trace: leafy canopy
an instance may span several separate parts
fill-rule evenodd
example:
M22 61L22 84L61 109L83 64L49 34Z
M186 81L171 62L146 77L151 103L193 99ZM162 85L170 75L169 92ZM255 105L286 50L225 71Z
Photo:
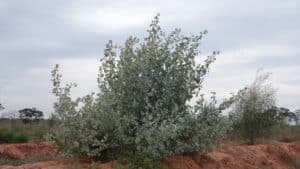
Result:
M214 146L215 140L224 134L226 127L221 112L225 106L218 107L214 95L209 103L201 96L194 108L186 103L194 97L198 95L203 81L211 63L213 63L218 52L214 52L204 60L202 64L195 63L195 59L199 54L200 41L207 31L201 32L197 35L187 36L182 35L180 29L176 29L168 35L164 33L159 25L159 16L156 16L150 25L147 37L142 40L135 37L129 37L123 46L115 46L111 40L107 43L99 70L98 82L100 91L96 94L91 94L73 101L70 95L71 88L76 84L69 84L64 87L61 86L61 76L57 65L52 72L52 79L54 87L53 92L58 99L55 105L55 112L61 123L60 130L49 137L57 145L69 151L103 158L136 157L155 159L160 159L173 154L183 154L204 151Z

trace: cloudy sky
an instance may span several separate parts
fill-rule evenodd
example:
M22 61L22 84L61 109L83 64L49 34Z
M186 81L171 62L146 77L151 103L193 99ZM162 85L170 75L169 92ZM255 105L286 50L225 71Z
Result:
M215 91L219 98L224 98L253 81L257 70L261 68L268 72L272 72L272 81L278 92L277 99L279 106L284 106L294 110L300 108L300 0L243 0L186 0L182 1L162 0L143 1L139 0L91 0L87 1L81 0L50 0L46 1L28 0L0 0L0 102L6 107L6 111L17 110L26 107L36 107L48 113L52 111L54 98L51 94L50 72L55 63L61 64L65 82L76 82L80 85L74 92L74 96L79 96L88 92L97 90L96 80L99 60L103 55L103 49L108 39L122 45L126 37L132 35L142 38L146 35L146 30L152 19L157 13L161 13L161 26L168 32L175 28L182 28L184 33L188 35L199 32L205 29L210 33L203 39L201 48L203 56L199 56L199 59L213 50L221 51L205 82L204 92Z

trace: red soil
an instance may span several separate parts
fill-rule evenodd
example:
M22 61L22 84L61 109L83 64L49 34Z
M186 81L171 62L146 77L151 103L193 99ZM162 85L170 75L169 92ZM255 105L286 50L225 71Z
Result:
M273 142L268 144L264 144L248 146L245 145L231 146L226 147L221 150L215 151L210 152L205 155L185 156L175 156L168 159L164 162L171 168L178 169L300 169L300 141L296 142L288 143L277 142Z
M4 157L14 159L19 159L21 160L26 158L30 156L41 155L55 155L56 153L56 152L53 147L48 144L47 142L43 141L36 141L34 142L18 144L0 144L0 157Z
M228 146L222 148L222 149L209 152L205 155L181 156L173 156L164 161L164 163L168 168L177 169L300 169L300 141L292 142L290 143L276 142L275 141L268 144L253 145L251 146L244 145ZM46 143L40 142L38 143L32 143L8 145L0 145L0 157L4 155L8 157L16 158L25 158L31 155L41 153L47 153L52 154L56 152ZM9 166L0 166L0 169L37 169L41 168L54 169L63 169L75 163L82 165L83 168L88 168L89 161L85 159L76 158L72 159L57 161L49 161L27 164L15 167ZM112 169L111 163L106 163L98 165L103 169Z

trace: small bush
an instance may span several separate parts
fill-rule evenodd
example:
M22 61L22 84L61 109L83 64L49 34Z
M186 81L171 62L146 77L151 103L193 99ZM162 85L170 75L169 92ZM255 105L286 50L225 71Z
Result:
M43 138L46 134L46 132L41 130L37 130L33 132L32 137L35 138Z
M29 138L27 135L22 134L22 135L15 136L14 141L14 143L23 143L28 142Z
M248 141L251 144L255 144L257 140L262 137L270 137L272 133L276 127L275 126L279 125L283 122L284 116L282 112L276 107L275 96L275 91L270 83L266 83L269 77L269 72L264 74L258 74L254 82L250 85L239 91L239 92L235 99L235 103L232 111L230 115L233 123L233 132L241 138Z

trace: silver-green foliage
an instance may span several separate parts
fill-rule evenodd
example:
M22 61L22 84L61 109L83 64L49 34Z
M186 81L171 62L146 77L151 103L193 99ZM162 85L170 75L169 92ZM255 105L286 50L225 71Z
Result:
M133 36L127 39L123 47L119 47L109 41L104 52L104 56L101 60L100 72L98 80L100 92L96 94L91 94L75 100L71 100L70 91L74 84L63 87L60 85L61 77L56 66L52 73L54 87L53 92L58 98L55 108L55 113L60 121L60 129L50 137L57 145L73 152L94 156L115 158L115 152L129 156L156 159L160 159L173 154L181 154L201 152L213 147L215 141L223 135L226 128L221 112L225 105L218 107L214 95L209 103L201 97L193 108L187 104L194 96L198 96L204 77L207 73L211 63L215 61L215 56L219 52L214 52L204 60L203 64L196 64L195 59L200 53L199 49L200 41L206 31L188 37L182 35L180 30L176 29L168 35L164 33L159 25L159 19L157 15L148 29L148 35L143 41Z

